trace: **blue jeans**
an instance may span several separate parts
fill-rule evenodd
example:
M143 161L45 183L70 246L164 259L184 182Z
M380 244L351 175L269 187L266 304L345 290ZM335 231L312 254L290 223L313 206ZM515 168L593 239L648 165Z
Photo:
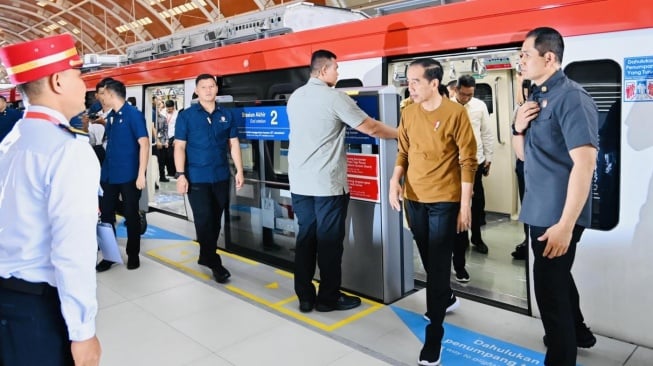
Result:
M299 229L296 239L294 287L300 301L316 302L330 306L334 305L340 296L341 276L342 278L341 265L343 250L343 242L345 234L345 224L349 199L349 194L334 196L307 196L292 193L293 210L298 219ZM320 270L320 284L317 296L312 280L315 274L316 260Z
M444 334L444 329L442 325L448 303L451 297L450 283L451 261L456 234L457 217L460 209L460 202L422 203L406 199L405 204L407 218L421 257L427 276L427 313L431 321L426 327L425 348L440 347L442 338Z

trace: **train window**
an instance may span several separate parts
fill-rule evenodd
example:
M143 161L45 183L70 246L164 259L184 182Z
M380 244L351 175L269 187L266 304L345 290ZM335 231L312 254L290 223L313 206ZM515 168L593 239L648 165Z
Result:
M338 80L335 86L337 88L363 87L363 84L361 80L356 78L351 78L353 79L344 79Z
M597 158L597 167L593 178L592 193L592 229L609 230L617 226L619 215L620 168L621 114L621 90L622 86L621 75L621 67L615 62L611 60L593 60L591 61L574 62L565 67L565 73L573 80L577 82L592 96L599 110L599 150Z
M493 114L493 105L494 107L493 98L492 87L488 84L482 83L477 83L475 89L474 96L482 101L486 104L489 114Z

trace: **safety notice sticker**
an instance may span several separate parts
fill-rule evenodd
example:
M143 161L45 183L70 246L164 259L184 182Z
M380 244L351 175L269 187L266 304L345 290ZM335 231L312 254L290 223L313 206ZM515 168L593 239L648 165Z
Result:
M624 92L623 97L625 102L632 102L653 101L653 56L641 56L639 57L629 57L624 59Z

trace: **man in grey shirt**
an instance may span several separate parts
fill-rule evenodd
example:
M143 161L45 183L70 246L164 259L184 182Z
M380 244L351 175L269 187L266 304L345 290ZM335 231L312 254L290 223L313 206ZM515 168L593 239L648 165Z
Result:
M531 93L528 101L518 109L513 128L513 144L517 157L524 161L525 191L520 220L529 225L534 261L533 269L534 289L545 332L544 341L548 348L544 361L544 365L567 366L576 365L577 347L588 348L596 344L596 339L584 322L579 303L579 295L571 272L577 245L585 228L590 226L590 189L597 156L598 138L598 110L590 95L577 84L566 77L561 69L564 46L562 36L553 28L536 28L528 33L522 47L521 66L523 77L532 81Z
M336 57L331 51L319 50L313 53L310 67L311 77L305 85L297 89L289 98L287 109L290 127L290 138L288 158L290 187L294 212L298 219L299 229L296 240L295 263L295 291L299 299L299 308L301 312L320 311L346 310L360 306L360 299L340 293L341 277L341 263L349 194L347 179L347 166L345 150L345 134L347 126L376 138L397 138L396 129L371 118L357 106L355 102L343 92L333 89L338 77ZM312 282L315 272L316 260L320 270L320 285L318 295Z

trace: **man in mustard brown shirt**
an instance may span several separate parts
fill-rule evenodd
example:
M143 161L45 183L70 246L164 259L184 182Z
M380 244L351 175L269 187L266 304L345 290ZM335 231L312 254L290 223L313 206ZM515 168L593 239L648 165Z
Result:
M408 86L413 103L403 109L398 130L399 150L389 189L389 199L393 208L400 211L402 196L406 199L405 206L407 218L427 274L427 316L431 319L426 328L425 342L419 356L418 365L440 365L441 341L444 333L443 322L446 310L459 305L449 286L452 253L456 233L468 230L471 224L471 207L472 188L477 167L476 143L468 115L463 106L442 97L445 88L441 83L443 72L440 62L430 59L421 59L412 62L407 70ZM405 177L403 189L400 182Z

